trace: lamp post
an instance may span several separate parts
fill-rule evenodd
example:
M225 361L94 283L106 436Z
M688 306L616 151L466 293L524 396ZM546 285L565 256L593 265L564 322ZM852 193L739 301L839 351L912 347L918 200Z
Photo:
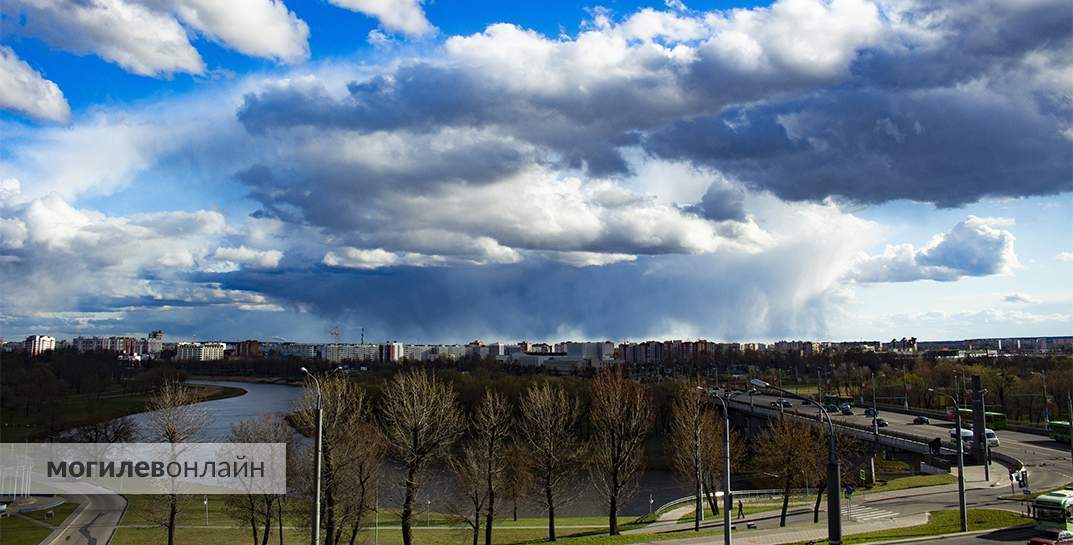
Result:
M833 423L827 411L820 403L805 397L790 393L775 387L764 381L757 379L751 379L751 384L759 388L768 388L777 390L786 395L815 405L821 412L828 425L829 441L829 447L827 469L828 510L828 528L829 534L828 541L829 545L842 545L840 466L837 453L837 441Z
M726 394L713 393L709 395L719 400L722 407L724 419L723 434L723 493L724 507L723 511L724 519L724 545L731 545L732 540L731 529L731 514L733 507L733 501L731 493L730 437L729 432L730 422L727 401L740 394L746 392L738 391ZM748 391L751 399L754 390Z
M321 386L319 380L305 367L301 367L301 371L312 379L316 387L315 410L315 436L314 465L313 469L314 477L314 486L312 504L312 522L311 545L319 545L321 489L322 438L322 419ZM329 375L342 367L337 367L328 373Z
M986 395L989 391L986 389L982 389L980 393L982 409L984 414L984 424L985 422L983 437L984 464L985 476L985 481L990 482L989 468L991 459L989 440L987 436L987 428Z
M1045 425L1048 425L1050 420L1050 415L1049 398L1047 390L1046 373L1045 371L1033 371L1032 374L1037 374L1041 376L1042 387L1044 399L1044 421ZM1072 415L1070 419L1073 419Z
M955 409L955 425L957 456L957 462L959 473L958 480L959 502L960 527L962 532L966 532L968 528L966 502L965 496L964 473L963 445L960 407L956 399L949 394L938 392L933 388L929 388L928 391L949 398L954 405Z

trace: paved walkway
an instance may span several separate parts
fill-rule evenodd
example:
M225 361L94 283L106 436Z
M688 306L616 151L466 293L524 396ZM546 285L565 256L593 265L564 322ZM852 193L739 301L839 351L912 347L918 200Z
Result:
M809 541L818 541L826 539L828 535L826 524L811 524L806 527L790 527L767 530L744 530L736 529L733 537L735 545L779 545ZM901 528L925 524L928 520L928 514L924 513L888 519L856 522L843 521L843 536L896 528ZM722 535L691 538L685 536L681 539L672 540L675 545L720 544L724 541ZM665 540L644 543L660 543L665 545L669 542Z

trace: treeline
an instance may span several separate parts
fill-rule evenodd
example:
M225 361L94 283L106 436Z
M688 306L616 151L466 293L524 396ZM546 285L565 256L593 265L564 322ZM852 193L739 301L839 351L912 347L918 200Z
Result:
M168 364L145 368L131 368L113 352L106 351L80 353L72 349L47 352L31 360L23 354L5 354L0 364L0 408L26 416L31 416L48 410L51 405L73 396L83 396L98 400L105 396L152 391L168 380L186 377Z
M498 388L512 380L486 382L471 405L464 404L465 374L416 368L399 371L384 381L363 381L337 374L319 374L323 450L321 532L325 543L355 543L388 488L403 491L400 517L403 544L412 544L418 497L422 496L427 471L433 466L449 468L457 491L447 510L455 522L470 527L473 543L493 544L495 524L523 498L538 503L547 515L547 540L556 540L556 514L582 484L598 491L607 509L609 534L620 534L621 505L634 493L645 464L645 446L657 424L656 390L667 389L670 404L667 443L674 471L695 490L719 490L723 472L723 419L700 378L682 378L659 385L646 385L626 375L621 368L602 369L589 380L545 377L514 384L522 389ZM777 419L754 437L742 437L730 430L732 472L755 471L783 490L783 525L791 490L817 485L816 514L825 489L826 436L816 423L794 418ZM254 543L264 543L286 514L311 524L312 452L308 442L293 442L284 419L263 418L239 424L229 439L244 442L289 442L288 478L290 493L282 496L237 496L228 499L229 511L237 521L249 525ZM318 386L311 380L288 422L307 437L314 434ZM859 484L857 470L867 460L868 452L855 442L842 440L839 452L846 484ZM205 417L192 413L186 421L158 428L191 430ZM398 477L386 477L382 471L388 459L402 469ZM182 502L172 498L159 504L178 509ZM718 514L720 507L711 496L708 506ZM161 391L182 391L182 386L168 386ZM176 527L168 526L169 543ZM175 520L161 513L160 521Z

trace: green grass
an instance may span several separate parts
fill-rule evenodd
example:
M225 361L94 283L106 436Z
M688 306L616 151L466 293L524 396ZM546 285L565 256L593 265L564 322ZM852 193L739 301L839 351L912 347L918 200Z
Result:
M960 532L959 514L957 510L932 511L928 522L922 525L844 536L843 543L847 545L919 537L925 537ZM1017 513L995 509L968 509L969 532L1005 528L1033 523L1032 519L1024 517ZM827 545L827 540L818 541L813 545ZM801 545L808 542L802 542L794 545Z
M27 513L22 513L26 516L53 526L58 526L77 508L78 503L66 502L53 508L40 510ZM46 513L51 510L55 516L50 520L46 518Z
M27 417L22 410L7 410L3 412L0 434L4 442L24 442L45 437L51 432L59 432L146 411L147 393L143 391L138 393L102 396L99 400L94 396L79 395L71 396L46 404L40 411L32 412ZM245 390L230 387L203 385L192 385L197 391L201 401L219 399L241 395Z
M4 518L0 518L0 543L7 545L36 545L49 535L50 530L28 521L12 515Z
M860 489L856 494L865 494L903 490L907 489L951 484L956 483L957 479L953 475L947 474L939 474L937 475L918 475L893 479L878 484L872 488Z
M51 533L49 529L13 515L0 520L0 543L7 545L36 545ZM58 526L77 508L78 504L68 502L51 509L54 513L54 518L50 520L46 519L46 513L49 509L41 510L22 514L25 516L52 526Z
M899 460L890 460L877 456L875 459L875 467L877 472L884 473L898 473L911 472L910 465L906 462Z

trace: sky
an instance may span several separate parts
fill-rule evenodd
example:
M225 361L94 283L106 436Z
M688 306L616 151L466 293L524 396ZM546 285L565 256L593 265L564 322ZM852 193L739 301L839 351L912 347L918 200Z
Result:
M337 325L346 340L422 342L690 339L733 341L925 339L1073 335L1073 8L1067 0L986 1L866 0L515 2L475 0L173 0L8 0L0 14L0 337L136 334L162 329L169 338L327 340Z

